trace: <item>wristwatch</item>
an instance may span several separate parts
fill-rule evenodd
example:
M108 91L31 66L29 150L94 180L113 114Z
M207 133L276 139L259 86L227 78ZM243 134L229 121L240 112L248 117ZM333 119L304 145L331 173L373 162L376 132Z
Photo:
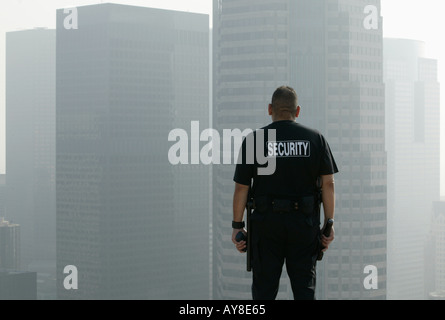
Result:
M238 222L232 221L232 228L235 229L243 229L245 226L245 224L244 220L243 222Z

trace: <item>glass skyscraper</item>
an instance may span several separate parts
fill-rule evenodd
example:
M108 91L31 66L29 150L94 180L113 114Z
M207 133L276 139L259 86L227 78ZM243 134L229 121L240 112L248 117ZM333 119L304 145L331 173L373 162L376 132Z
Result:
M433 201L438 201L440 196L440 86L438 82L437 60L426 58L425 51L426 47L424 42L405 39L384 39L384 64L386 91L386 147L388 154L388 299L401 299L406 300L426 298L429 292L425 287L425 271L432 262L425 257L426 239L431 233L431 224L433 208Z
M174 166L168 162L169 132L177 127L189 131L191 121L199 121L204 129L209 126L209 19L207 15L111 4L77 7L78 28L66 28L64 21L77 11L57 12L57 246L58 298L70 299L207 299L209 295L209 174L209 166ZM71 292L63 287L63 268L72 264L78 268L79 289Z
M54 279L56 270L55 181L55 80L56 31L50 29L39 28L6 33L6 172L5 219L20 225L20 249L22 270L31 270ZM44 291L49 295L55 296L55 284Z
M265 0L214 0L214 33L213 37L214 83L213 126L219 130L235 128L259 128L271 121L266 115L272 94L279 85L290 85L296 89L303 112L298 121L319 130L328 139L340 170L336 178L337 205L336 210L336 239L318 269L318 299L386 299L386 174L384 86L383 79L382 19L380 15L380 1L322 0L281 0L277 1ZM250 298L251 277L245 271L245 257L238 254L230 240L231 233L233 182L234 165L213 168L213 196L215 245L213 269L214 281L214 298ZM378 273L378 289L368 290L364 285L366 266L376 266ZM288 283L284 277L278 299L292 298ZM372 17L365 9L369 6L375 11ZM364 23L372 18L371 28Z

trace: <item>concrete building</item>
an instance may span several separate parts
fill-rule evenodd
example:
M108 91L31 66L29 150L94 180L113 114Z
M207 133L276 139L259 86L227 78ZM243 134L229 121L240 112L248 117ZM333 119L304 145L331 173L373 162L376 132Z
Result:
M6 33L6 185L6 218L20 225L21 242L21 267L25 270L48 273L55 277L56 268L55 201L55 47L56 34L55 30L38 29L10 32ZM55 294L55 287L51 291Z
M383 79L382 19L379 13L380 1L322 0L268 0L256 1L214 0L214 41L213 126L219 130L235 128L260 128L270 122L267 112L267 106L275 89L282 85L290 85L296 89L303 110L299 122L317 129L328 139L340 170L336 178L337 200L336 239L318 270L318 299L386 299L386 154L384 149L385 129L384 87ZM244 272L245 257L238 254L230 240L234 165L214 168L213 183L214 232L215 236L213 271L214 275L214 298L250 299L251 276ZM363 286L364 270L370 264L378 269L378 290L368 290ZM371 28L363 27L367 16L363 11L368 5L376 9ZM292 298L288 281L283 277L279 299Z
M174 144L168 141L170 131L177 128L189 130L192 121L199 121L202 128L208 128L209 76L209 17L206 15L113 4L102 4L76 8L79 19L78 29L71 28L64 23L70 13L59 10L57 15L57 243L58 297L62 299L209 299L209 167L197 165L174 166L168 162L169 147ZM79 271L78 290L67 291L63 286L63 268L68 265L75 265Z
M440 86L438 82L437 60L425 58L425 43L406 39L384 39L384 76L386 88L386 148L388 155L388 299L424 299L428 293L425 288L425 267L430 262L425 260L425 242L431 230L431 214L433 210L433 202L440 198Z

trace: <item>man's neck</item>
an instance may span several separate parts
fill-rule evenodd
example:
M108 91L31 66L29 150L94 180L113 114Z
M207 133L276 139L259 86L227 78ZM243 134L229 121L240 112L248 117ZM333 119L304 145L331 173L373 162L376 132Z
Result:
M288 121L294 121L295 123L296 119L297 118L285 117L280 117L274 118L274 117L272 118L273 122Z

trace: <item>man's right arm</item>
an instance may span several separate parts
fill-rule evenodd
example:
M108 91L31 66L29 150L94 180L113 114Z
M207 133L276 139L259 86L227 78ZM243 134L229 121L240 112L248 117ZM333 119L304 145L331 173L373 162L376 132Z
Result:
M322 179L322 197L323 205L325 220L326 221L330 219L334 219L335 211L335 182L334 175L326 175L321 177Z

